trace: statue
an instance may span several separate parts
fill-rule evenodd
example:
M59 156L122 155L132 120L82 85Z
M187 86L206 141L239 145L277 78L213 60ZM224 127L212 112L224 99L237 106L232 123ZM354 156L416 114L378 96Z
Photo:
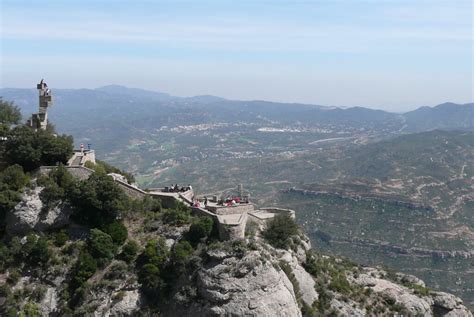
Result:
M37 84L37 88L39 91L39 112L32 115L31 119L27 120L27 125L31 127L35 130L40 130L38 129L46 130L48 122L47 115L47 108L53 104L51 91L46 84L42 78L40 82L41 83Z

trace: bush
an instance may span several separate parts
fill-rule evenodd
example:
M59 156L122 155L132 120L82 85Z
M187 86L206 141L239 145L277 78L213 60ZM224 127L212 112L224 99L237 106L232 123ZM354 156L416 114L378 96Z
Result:
M14 124L18 124L21 120L21 113L20 108L13 104L13 102L5 101L0 98L0 124L2 125L6 125L8 126Z
M61 188L68 194L73 190L76 184L76 180L74 178L71 174L63 164L60 164L57 168L53 169L49 174L49 178L50 178Z
M7 213L15 207L21 199L21 197L19 193L15 191L9 190L4 187L3 188L1 183L0 186L0 227L4 227L5 223L4 219L5 219Z
M17 283L21 276L20 271L19 273L18 269L11 269L10 271L9 269L8 279L7 277L7 282L13 285L15 285Z
M133 240L130 240L122 247L122 251L120 255L122 259L128 263L130 263L135 260L136 257L139 250L139 246L137 242Z
M97 159L95 164L91 162L86 162L85 166L99 172L107 174L112 173L120 174L124 176L130 184L135 182L134 176L131 174L123 171L103 161L98 160Z
M79 256L77 261L73 270L71 284L70 282L70 287L73 291L78 288L83 286L84 283L96 272L97 268L97 263L88 251L83 251Z
M115 221L102 227L102 230L106 233L110 235L114 243L119 246L123 244L127 238L128 236L128 232L126 227L122 223L118 221Z
M113 221L124 212L128 204L128 199L120 187L115 183L111 177L101 173L95 172L86 180L79 182L72 194L71 201L75 209L74 217L79 222L94 227L100 227L108 223Z
M182 225L188 223L190 218L190 215L188 210L176 209L174 210L166 210L163 214L162 219L165 224L176 225Z
M68 160L72 155L73 151L73 140L71 136L61 135L56 135L48 131L41 130L35 131L29 127L25 126L17 126L9 132L5 146L5 157L10 164L20 164L27 172L35 169L42 165L55 165L58 163L66 164Z
M270 221L267 227L263 233L264 238L272 245L277 248L286 249L290 246L290 238L298 233L298 227L294 220L290 215L286 214L279 214L274 218Z
M51 251L48 246L48 242L46 238L44 237L40 237L36 242L29 255L28 260L32 265L40 264L41 265L45 265L48 261L51 255Z
M60 231L56 233L55 238L55 242L54 242L57 247L61 247L62 246L66 243L69 238L69 237L66 231L64 230L60 230Z
M46 179L41 180L41 185L45 187L44 188L41 192L40 194L40 198L43 204L44 204L43 208L49 209L49 208L53 207L54 203L65 199L65 194L64 190L60 187L52 180L48 178Z
M175 271L179 273L183 271L185 266L192 254L194 250L190 243L187 241L184 240L180 241L174 246L172 254L172 260L174 267Z
M191 244L196 245L203 239L208 237L211 233L213 226L213 219L209 217L199 217L190 227L188 233L186 234L186 238Z
M24 305L22 312L20 312L19 317L40 317L41 315L41 311L40 307L36 303L29 301Z
M331 277L331 281L329 285L329 289L333 291L338 292L342 294L346 294L346 295L350 294L352 289L350 284L344 274L345 273L337 273L339 274L335 274Z
M163 281L160 276L160 270L156 265L148 263L143 266L140 270L138 274L139 281L142 285L143 290L148 296L158 295L161 289L164 285Z
M29 177L25 174L22 167L17 164L9 166L4 170L0 174L0 182L7 188L14 191L19 191L23 189L27 185L29 181Z
M163 263L164 263L168 256L169 252L164 239L160 238L159 240L150 240L145 247L144 251L140 256L140 260L139 262L143 265L147 263L150 263L160 268Z
M104 263L108 260L112 259L116 251L116 247L113 242L111 236L98 229L91 229L91 235L89 239L89 244L91 255L98 259L100 263Z

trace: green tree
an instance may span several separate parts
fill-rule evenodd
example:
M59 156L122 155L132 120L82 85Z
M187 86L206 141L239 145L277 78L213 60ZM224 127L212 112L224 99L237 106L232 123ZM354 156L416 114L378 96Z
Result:
M152 240L148 241L146 246L144 250L140 256L139 262L143 265L147 263L150 263L160 268L165 261L169 255L169 251L163 238L161 238L157 240Z
M190 217L189 211L186 209L177 208L179 209L166 210L163 214L162 217L163 222L167 224L174 225L182 225L188 223L189 223Z
M41 315L41 311L40 307L36 303L29 301L24 305L24 306L22 311L20 312L18 316L21 317L40 317Z
M160 271L158 267L154 264L148 263L143 266L140 270L138 274L139 281L142 285L142 289L148 296L158 295L160 291L164 286L164 282L160 276Z
M48 242L46 238L44 237L40 237L36 242L29 255L28 260L31 264L35 265L39 264L41 265L45 265L48 261L51 255L51 251L48 246Z
M122 248L122 251L120 255L121 258L128 263L130 263L135 260L139 250L139 246L137 242L133 240L129 240Z
M290 238L298 233L298 227L294 220L290 215L286 214L279 214L270 221L267 227L263 233L264 238L272 245L277 248L285 249L289 247L290 242Z
M0 183L2 183L9 189L15 191L19 191L23 189L29 181L28 176L24 172L22 167L17 164L9 166L4 170L0 173Z
M96 272L97 268L97 263L90 253L86 251L81 252L75 265L73 270L71 282L69 286L73 293L78 287L80 287Z
M180 274L184 271L186 264L189 260L193 252L193 248L189 242L184 240L180 240L174 247L172 253L171 258L173 265L174 272L178 274Z
M98 259L102 263L113 258L116 251L116 248L110 235L98 229L92 229L91 234L89 240L89 244L91 255Z
M13 104L13 102L5 101L0 97L0 124L4 125L8 125L17 124L21 121L21 113L20 108Z
M95 164L91 162L86 162L85 166L94 170L98 172L107 173L105 174L113 173L120 174L124 176L130 184L135 182L134 176L131 174L121 170L103 161L98 160L97 159Z
M64 230L60 230L60 231L56 233L55 237L55 241L54 242L57 247L61 247L62 246L66 243L69 238L69 237L66 231Z
M97 172L94 173L86 180L79 182L71 195L71 201L76 210L74 215L76 220L92 227L101 227L107 223L112 222L124 212L128 205L128 199L120 187L114 183L113 179L105 174Z
M26 126L15 126L8 134L5 144L5 157L10 164L18 163L27 171L33 170L42 165L55 165L59 163L65 164L72 155L73 151L73 140L71 136L61 135L55 135L48 131L40 130L36 131Z
M114 222L107 224L101 228L106 233L110 235L114 243L119 246L123 244L127 238L128 236L128 232L126 227L122 223L118 221L114 221Z
M71 174L63 164L58 164L60 165L49 173L49 177L61 188L66 192L64 193L70 193L74 188L76 184L76 180L74 178Z
M4 188L0 182L0 227L4 227L5 225L5 217L7 213L8 212L13 209L16 205L21 199L20 195L18 192L10 190L5 187Z
M213 222L212 218L208 217L199 217L190 227L190 228L187 234L186 233L186 238L191 244L196 245L203 239L208 237L211 233L213 226Z

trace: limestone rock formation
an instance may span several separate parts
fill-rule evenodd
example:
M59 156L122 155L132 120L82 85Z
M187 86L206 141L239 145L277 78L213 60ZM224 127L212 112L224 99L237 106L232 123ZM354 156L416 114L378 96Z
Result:
M271 261L266 260L261 251L251 251L241 258L231 255L225 257L224 252L219 252L212 265L199 271L197 277L196 298L177 298L184 306L189 305L185 310L176 311L176 316L186 315L201 316L217 315L228 316L241 316L245 315L256 316L301 316L301 312L298 306L292 284L284 272L280 269L272 265Z
M14 234L25 234L31 230L40 231L51 229L59 228L69 223L69 218L72 213L72 210L68 204L61 202L57 204L53 207L45 210L44 205L40 198L40 194L43 189L42 187L35 187L37 188L27 190L23 193L21 201L15 207L13 211L7 214L6 225L7 232Z
M464 306L461 299L451 294L440 292L430 292L424 295L417 294L414 290L406 286L398 284L385 278L386 274L383 270L375 268L365 268L363 273L359 274L357 278L353 279L353 282L364 287L370 287L376 293L380 294L395 304L401 305L407 309L410 314L420 316L459 316L472 317L472 313ZM410 283L412 285L425 286L424 282L417 278L411 275L405 275L397 272L396 277L403 283Z

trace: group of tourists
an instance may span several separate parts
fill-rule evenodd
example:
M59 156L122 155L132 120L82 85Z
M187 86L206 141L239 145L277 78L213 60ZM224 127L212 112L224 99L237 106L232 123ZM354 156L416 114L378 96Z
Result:
M185 192L189 190L192 190L192 187L189 183L187 187L183 186L179 186L178 184L173 185L173 184L169 187L165 187L165 192Z

